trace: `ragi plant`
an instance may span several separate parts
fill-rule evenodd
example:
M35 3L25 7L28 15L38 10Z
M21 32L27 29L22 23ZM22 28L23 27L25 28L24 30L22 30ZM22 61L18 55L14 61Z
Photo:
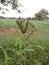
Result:
M17 18L17 23L19 27L19 28L23 34L24 35L26 33L29 23L31 24L33 28L30 34L28 34L28 36L24 39L26 40L23 40L22 44L20 41L19 43L20 49L18 46L19 50L19 53L21 48L21 54L20 54L23 62L22 65L29 65L27 64L32 65L31 61L28 60L27 55L31 54L34 53L32 54L36 53L35 49L36 48L39 48L41 52L41 49L43 54L46 52L44 52L44 48L38 45L35 45L31 44L33 45L29 44L31 45L27 44L27 41L29 38L36 30L35 26L28 20L30 19L26 19L20 18L18 20ZM42 64L38 63L37 59L36 62L34 61L36 63L41 65ZM20 39L22 40L21 37ZM17 41L16 40L16 42L17 42ZM35 55L34 54L34 56L35 56ZM33 59L32 58L32 60L33 60ZM34 48L34 47L35 47L35 48Z
M11 46L3 47L5 48L1 47L0 46L0 50L1 50L3 50L1 51L0 52L1 52L1 56L3 51L3 57L4 55L4 59L2 56L2 60L3 61L5 62L0 63L0 65L44 65L41 61L45 59L46 57L45 51L44 48L39 45L34 45L30 43L27 43L27 41L30 37L36 30L35 26L31 24L33 27L32 33L31 31L30 34L27 35L25 39L23 38L27 30L28 26L30 22L29 23L29 19L25 19L19 18L18 20L17 18L17 23L19 27L19 28L21 31L23 35L23 37L20 37L16 38L16 40L14 44L11 44ZM43 55L42 56L42 54L43 54ZM45 58L44 59L44 57L45 57Z

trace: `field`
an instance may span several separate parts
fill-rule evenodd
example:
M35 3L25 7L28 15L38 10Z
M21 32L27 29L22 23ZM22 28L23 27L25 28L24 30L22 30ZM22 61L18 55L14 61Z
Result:
M22 33L18 26L16 22L16 19L0 19L0 65L49 65L49 20L37 21L39 20L30 20L30 22L26 33L24 34ZM29 36L29 35L33 29L32 25L34 25L36 30L34 31L36 32L32 33L33 34Z

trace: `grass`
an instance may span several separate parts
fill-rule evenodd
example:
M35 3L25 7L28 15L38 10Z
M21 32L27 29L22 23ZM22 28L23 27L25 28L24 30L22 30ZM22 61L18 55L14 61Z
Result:
M19 32L18 33L16 32L17 33L12 35L8 34L7 34L2 31L3 32L0 31L1 32L0 35L0 46L3 48L0 48L0 65L23 65L24 62L24 65L29 65L27 64L33 65L31 64L36 65L41 65L43 61L48 61L49 63L49 25L48 27L49 23L49 20L45 21L47 20L39 21L35 20L31 20L30 22L32 23L30 24L29 25L28 29L26 34L23 34ZM17 29L18 29L18 25L16 24L16 20L14 19L0 19L0 27L2 27L13 28L13 27ZM35 25L36 29L36 32L33 34L25 41L26 38L30 33L33 28L32 29L32 25L30 25L32 24ZM43 48L44 50L44 51L40 49ZM16 39L19 38L19 40Z
M4 19L4 22L3 19L0 19L0 27L6 27L8 28L15 27L16 29L17 25L15 21L17 20L13 19Z

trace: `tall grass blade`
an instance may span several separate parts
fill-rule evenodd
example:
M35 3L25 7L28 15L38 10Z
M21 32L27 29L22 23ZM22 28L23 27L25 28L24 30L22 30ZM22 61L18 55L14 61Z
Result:
M5 57L5 65L8 65L8 59L6 51L3 47L0 46L0 50L1 48L3 52Z

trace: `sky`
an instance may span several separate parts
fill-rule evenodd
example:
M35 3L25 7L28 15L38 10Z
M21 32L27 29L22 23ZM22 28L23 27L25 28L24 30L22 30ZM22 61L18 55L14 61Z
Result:
M44 9L49 10L49 0L19 0L19 2L24 6L22 7L17 8L19 9L23 12L21 14L19 13L15 10L16 11L12 10L11 9L11 5L7 6L4 6L0 4L0 6L6 9L7 7L9 11L6 11L6 14L2 14L0 11L0 16L9 17L21 17L19 16L24 17L33 17L35 14L36 13L42 9Z

